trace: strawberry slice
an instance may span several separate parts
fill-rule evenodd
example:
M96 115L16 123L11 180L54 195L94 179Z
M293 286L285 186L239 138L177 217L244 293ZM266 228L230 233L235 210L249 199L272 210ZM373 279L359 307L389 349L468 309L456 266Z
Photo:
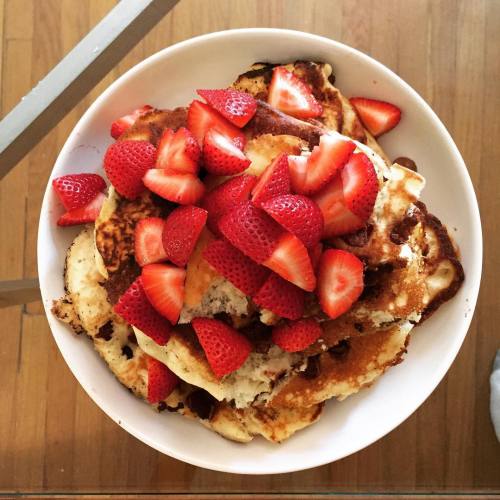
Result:
M159 196L170 201L183 205L189 205L198 203L204 195L205 187L202 181L196 176L192 174L171 174L168 170L155 168L147 171L143 178L143 182L146 187Z
M219 132L232 140L237 140L237 144L244 145L246 140L244 135L239 128L237 128L216 111L206 104L194 99L189 108L187 120L189 129L197 140L200 146L203 144L204 138L209 129L215 128Z
M307 291L313 291L316 285L316 280L309 255L305 246L295 235L285 232L276 244L272 253L266 260L262 262L264 266L268 267L286 280Z
M144 105L144 106L135 110L131 113L123 116L114 121L111 126L110 134L114 139L118 139L125 131L131 127L138 118L147 112L153 109L153 107L149 105Z
M252 191L252 200L255 206L260 206L264 201L277 196L290 193L290 176L288 164L288 159L286 153L282 153L276 157L260 176L255 186Z
M401 118L401 110L396 106L387 102L361 97L353 97L349 101L355 109L359 117L363 124L373 136L377 137L393 129L399 122Z
M251 162L235 144L235 143L219 132L215 129L209 129L204 138L203 153L204 167L209 172L215 175L233 175L243 172L249 166Z
M353 304L359 297L363 290L363 264L360 259L350 252L334 249L329 249L324 252L321 258L319 267L318 288L317 292L320 304L322 309L330 318L334 319L349 310Z
M98 193L102 191L106 188L106 184L103 178L96 174L83 173L79 174L71 174L55 178L52 182L53 188L67 211L86 206L96 197Z
M217 378L219 379L241 367L251 352L252 346L246 337L228 325L221 321L215 319L203 318L194 318L192 324L207 358L209 364Z
M215 240L210 243L203 252L203 256L208 263L227 279L237 288L247 295L252 296L257 293L269 274L269 270L264 267L257 264L237 249L227 242L223 240Z
M135 228L134 236L135 258L137 263L142 267L146 265L167 260L167 256L162 241L162 234L165 223L163 219L156 217L149 217L138 221Z
M142 278L140 275L125 292L114 307L114 312L123 318L126 322L140 330L159 345L165 345L169 340L171 328L171 324L154 309L147 297L143 285Z
M111 144L106 152L104 159L104 169L112 185L116 188L117 192L126 198L132 200L138 197L144 190L144 185L142 180L146 172L154 166L156 159L156 148L150 143L146 141L138 141L126 140Z
M165 169L172 173L188 173L196 175L199 169L198 164L201 154L200 146L189 130L184 127L180 127L176 132L171 129L165 129L159 141L156 164L156 168Z
M198 89L196 93L206 100L208 104L222 115L233 124L240 128L244 127L255 114L257 107L256 101L252 95L247 93L238 91L231 89L226 89L206 90Z
M262 204L262 208L275 220L284 228L299 238L307 248L312 248L320 241L324 225L322 212L314 201L307 197L300 195L281 195L266 201Z
M281 111L297 118L313 118L321 115L323 111L321 106L317 101L313 95L311 89L306 83L289 71L280 66L273 69L273 75L269 89L268 99L268 103L272 106Z
M89 203L85 206L71 210L60 216L57 222L57 225L62 226L68 226L84 224L95 221L99 215L102 206L106 198L105 193L98 193L96 197Z
M281 317L293 320L301 318L304 312L304 303L305 295L304 291L291 283L285 280L275 273L271 273L257 293L253 298L253 302L262 308L269 310Z
M147 394L147 398L150 403L155 404L166 399L179 383L179 379L166 365L155 359L149 356L147 359L148 377Z
M201 208L193 206L185 206L177 208L170 213L165 222L162 237L163 244L168 259L181 268L186 265L207 220L207 211Z
M292 192L296 193L300 193L302 188L306 183L307 169L307 164L308 156L303 156L289 155L288 159L290 178Z
M363 153L357 153L352 155L348 162L341 171L344 198L347 208L356 215L366 221L370 216L373 210L379 188L377 176L374 166L367 156Z
M289 352L296 352L303 351L317 340L321 336L322 332L320 324L315 319L303 319L293 323L280 325L274 328L272 334L272 341L283 350Z

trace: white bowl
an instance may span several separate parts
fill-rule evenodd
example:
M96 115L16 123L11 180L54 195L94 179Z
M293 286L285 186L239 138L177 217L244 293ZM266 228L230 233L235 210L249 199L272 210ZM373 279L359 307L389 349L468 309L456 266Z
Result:
M89 395L111 418L141 441L166 454L189 463L210 469L235 473L262 474L290 472L318 466L344 457L366 447L392 430L413 413L431 393L449 369L466 335L477 299L482 264L482 238L478 207L472 184L465 165L451 137L437 116L418 94L394 73L367 55L335 41L302 32L272 29L242 29L204 35L166 48L137 65L116 81L97 99L80 120L63 147L51 175L42 206L38 239L38 269L42 295L49 323L58 346L72 372ZM428 182L423 197L430 210L447 224L460 248L466 281L456 296L413 333L406 360L402 364L392 368L371 387L342 402L328 402L322 420L278 446L259 439L245 445L229 442L194 422L173 414L158 414L123 388L116 380L84 336L76 336L50 313L51 301L64 293L62 276L66 250L79 229L61 229L54 224L62 209L50 187L52 178L82 171L101 172L102 156L110 143L109 128L113 119L145 103L164 108L188 104L195 95L195 88L219 88L227 85L255 61L284 62L299 59L323 61L333 64L337 85L346 96L360 95L394 102L403 110L403 119L395 130L380 140L381 144L392 158L403 155L412 158Z

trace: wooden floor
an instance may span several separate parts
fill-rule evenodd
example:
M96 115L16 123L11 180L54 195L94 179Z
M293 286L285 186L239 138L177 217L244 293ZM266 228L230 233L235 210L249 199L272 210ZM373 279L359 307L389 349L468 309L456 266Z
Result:
M286 27L312 32L345 42L377 58L407 80L431 105L449 129L465 159L480 202L485 240L484 276L479 304L468 336L450 372L431 397L411 418L379 442L344 460L309 471L277 476L249 477L211 472L163 456L130 436L102 413L77 384L54 345L40 303L1 310L0 375L0 492L62 492L113 493L167 492L196 494L203 492L421 492L500 492L500 445L495 439L488 413L488 377L495 352L500 346L500 232L498 228L500 205L500 0L367 0L301 1L183 0L31 153L0 184L0 280L36 276L36 236L38 215L45 183L57 155L72 127L95 97L118 76L145 57L170 44L203 33L230 28L254 26ZM0 107L2 117L115 4L108 0L0 0Z

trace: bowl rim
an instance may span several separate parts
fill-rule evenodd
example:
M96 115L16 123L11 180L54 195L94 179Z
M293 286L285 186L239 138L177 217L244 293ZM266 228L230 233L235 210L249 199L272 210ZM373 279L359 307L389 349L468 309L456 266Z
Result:
M323 36L296 30L272 28L242 28L212 32L187 39L164 48L148 57L132 67L108 86L94 101L80 118L68 137L57 158L48 180L41 207L37 240L37 265L43 304L52 335L68 367L88 395L107 415L128 432L157 451L187 463L215 471L244 474L275 474L299 471L321 466L346 457L371 445L399 426L419 408L440 383L455 359L469 329L473 314L469 314L461 322L461 327L449 348L446 361L441 366L435 378L436 383L431 382L424 392L406 408L400 421L394 426L387 426L363 444L347 450L342 455L328 458L323 453L318 460L299 466L290 466L285 463L273 470L265 470L257 465L251 470L242 470L239 465L227 465L223 466L206 461L201 457L194 457L187 453L166 449L138 429L124 421L122 417L106 399L101 397L86 384L81 381L76 369L72 364L69 354L63 350L53 329L60 323L53 317L50 309L53 298L49 296L44 283L45 273L39 272L46 265L45 251L41 242L48 227L49 202L52 180L54 171L67 155L69 147L94 112L121 84L134 75L153 65L159 60L195 45L217 38L222 38L264 34L278 37L284 35L332 46L365 61L374 66L410 94L429 116L445 141L449 152L464 184L466 195L465 201L475 224L475 232L472 236L474 253L480 257L471 270L467 269L467 285L469 289L469 308L474 313L479 291L482 267L483 250L482 231L478 204L473 185L464 161L456 145L447 129L427 102L408 84L393 71L372 57L343 43Z

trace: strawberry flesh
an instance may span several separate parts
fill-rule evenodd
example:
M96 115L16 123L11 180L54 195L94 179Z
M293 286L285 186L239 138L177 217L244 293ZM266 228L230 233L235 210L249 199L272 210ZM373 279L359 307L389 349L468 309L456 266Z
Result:
M159 141L156 164L156 168L164 169L171 173L188 173L196 175L199 169L198 164L201 155L200 146L189 130L184 127L181 127L175 131L171 129L165 129Z
M147 396L148 401L152 404L155 404L166 399L172 392L179 383L179 379L168 367L159 361L151 357L147 357L147 361L148 375Z
M352 97L350 102L356 111L363 124L373 136L377 137L393 129L399 122L401 118L401 110L396 106L390 103L382 101L360 97Z
M303 319L293 323L280 325L274 328L272 334L272 341L283 350L289 352L296 352L303 351L317 340L321 336L322 332L320 324L315 319Z
M159 196L170 201L183 205L190 205L197 204L203 196L205 191L205 187L202 181L196 176L192 174L174 174L164 169L153 168L147 171L142 181L146 187Z
M85 206L71 210L60 216L57 222L57 225L62 226L68 226L84 224L94 222L98 217L106 197L103 193L98 193L96 197L89 203Z
M80 174L71 174L55 178L52 182L53 187L66 210L68 211L88 205L98 194L106 188L106 184L103 178L96 174L82 173Z
M235 143L215 129L210 129L206 134L204 139L203 156L203 161L205 169L210 173L216 175L234 175L243 172L249 166L251 162L235 144Z
M164 220L157 217L150 217L138 221L135 228L134 237L135 258L137 263L142 267L146 265L167 260L167 256L162 243L162 235L164 224Z
M259 206L265 201L274 197L290 193L290 177L287 154L281 153L272 162L259 177L257 183L252 191L252 201L255 206Z
M301 193L302 186L305 186L307 173L307 166L308 156L303 156L289 155L288 158L290 178L291 185L291 189L293 193Z

